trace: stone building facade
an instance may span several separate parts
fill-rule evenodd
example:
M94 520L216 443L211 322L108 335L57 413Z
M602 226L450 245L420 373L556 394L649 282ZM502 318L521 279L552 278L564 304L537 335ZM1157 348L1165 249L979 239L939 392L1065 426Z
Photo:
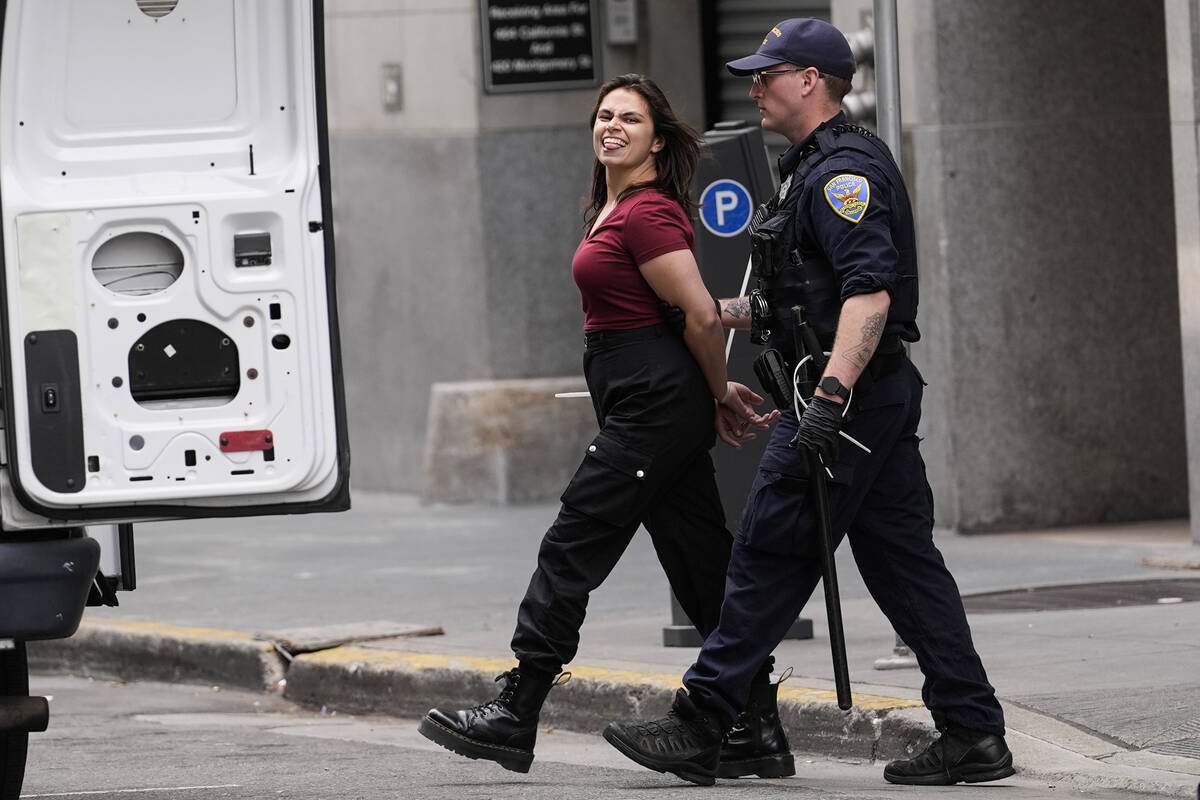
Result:
M1179 517L1200 506L1200 145L1200 0L1013 0L900 0L898 18L905 167L918 216L922 275L921 340L912 351L928 382L924 448L942 525L968 532ZM591 159L588 120L594 88L488 94L481 69L481 0L327 0L328 71L340 298L355 485L363 489L417 491L441 484L436 469L462 470L472 456L471 435L449 468L427 433L478 422L430 403L464 381L496 392L533 379L561 388L579 375L582 315L568 265L578 239ZM702 130L737 106L718 68L723 51L754 46L762 31L734 0L643 0L619 5L636 13L634 41L612 41L609 0L597 0L599 73L645 72L659 80L680 113ZM539 497L536 487L517 486L526 475L555 498L595 424L586 400L554 400L549 394L513 428L547 440L511 459L492 420L476 447L483 488L460 495L501 502ZM797 13L823 14L848 33L870 21L870 0L796 3ZM577 403L569 413L553 405L554 433L537 433L540 403ZM515 400L458 403L514 414L531 395Z

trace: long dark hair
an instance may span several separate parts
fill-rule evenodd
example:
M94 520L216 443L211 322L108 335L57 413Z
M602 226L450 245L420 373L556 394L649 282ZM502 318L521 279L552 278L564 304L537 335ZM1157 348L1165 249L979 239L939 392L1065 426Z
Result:
M640 74L631 73L612 78L601 86L589 121L593 129L603 100L609 93L617 89L628 89L640 95L648 107L655 135L663 139L664 145L654 156L656 176L653 181L635 184L623 190L618 202L634 192L644 188L654 188L676 201L686 210L695 208L690 196L691 186L701 152L700 139L695 130L675 114L664 94L653 80ZM605 168L598 159L594 159L590 197L584 209L584 227L590 224L606 203L608 191Z

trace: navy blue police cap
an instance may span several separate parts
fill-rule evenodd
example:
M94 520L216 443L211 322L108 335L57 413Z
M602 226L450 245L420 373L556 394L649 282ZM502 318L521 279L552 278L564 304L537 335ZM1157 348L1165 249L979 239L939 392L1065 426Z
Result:
M820 72L849 80L855 72L855 62L846 38L837 28L821 20L809 18L795 18L781 21L769 31L755 54L726 63L730 73L742 76L785 62L802 67L816 67Z

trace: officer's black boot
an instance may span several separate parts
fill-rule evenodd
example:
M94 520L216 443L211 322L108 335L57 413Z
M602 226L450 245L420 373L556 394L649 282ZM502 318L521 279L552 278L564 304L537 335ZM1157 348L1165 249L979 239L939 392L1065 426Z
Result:
M701 785L714 785L719 760L723 733L721 724L714 715L705 712L695 705L685 690L679 689L671 710L664 718L643 724L610 723L604 731L604 738L617 749L632 760L650 769L674 774L683 779Z
M452 711L434 708L420 722L419 733L451 751L470 758L493 760L506 769L523 773L528 772L532 761L540 710L549 690L556 684L555 675L516 668L496 677L497 681L504 680L505 684L496 700L464 710Z
M951 725L941 727L941 737L912 759L894 761L885 766L884 777L890 783L916 785L950 785L959 782L975 783L1001 779L1014 774L1011 754L1004 737Z
M794 760L784 731L780 721L777 703L778 683L751 684L748 704L734 725L726 734L721 748L718 777L731 778L753 775L766 778L787 777L795 774Z

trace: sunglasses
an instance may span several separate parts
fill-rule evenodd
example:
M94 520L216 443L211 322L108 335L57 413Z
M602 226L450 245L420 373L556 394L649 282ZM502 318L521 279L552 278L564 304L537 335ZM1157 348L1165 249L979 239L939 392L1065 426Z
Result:
M784 74L794 72L803 72L805 68L798 68L794 67L790 68L773 70L762 70L753 72L751 76L753 85L755 89L761 90L765 89L768 76Z

